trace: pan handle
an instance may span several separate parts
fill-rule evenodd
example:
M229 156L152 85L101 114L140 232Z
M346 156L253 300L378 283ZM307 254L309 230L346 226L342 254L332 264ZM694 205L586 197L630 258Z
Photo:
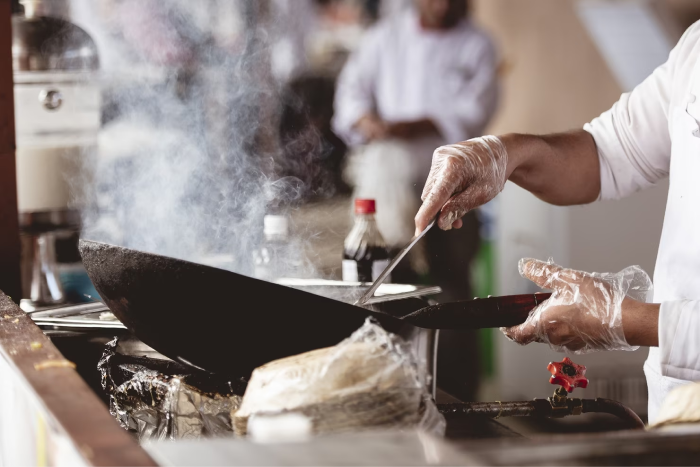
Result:
M474 329L508 327L523 323L532 309L550 297L551 293L539 293L535 294L516 295L484 298L464 301L452 302L425 307L403 317L403 319L418 327L433 329Z

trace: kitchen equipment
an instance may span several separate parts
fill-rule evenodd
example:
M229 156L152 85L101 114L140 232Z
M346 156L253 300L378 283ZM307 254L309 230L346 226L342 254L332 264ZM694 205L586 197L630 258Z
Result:
M278 284L295 288L349 303L353 302L367 290L367 284L360 282L314 279L282 278L273 281ZM368 305L408 298L420 298L441 293L442 289L438 286L429 286L402 284L385 283L378 288L374 296L364 304Z
M27 313L35 323L44 330L81 332L98 331L113 331L118 335L127 328L115 318L107 306L100 302L94 303L82 304L66 306L52 307L38 311L33 311Z
M373 283L371 287L365 293L355 304L360 306L366 304L369 299L371 299L378 288L398 264L421 238L434 226L436 219L434 219L422 232L414 236L408 244L401 250L396 255Z
M21 0L24 11L12 17L12 47L17 151L16 155L17 169L18 204L23 242L23 267L24 297L30 307L53 305L64 301L64 294L56 269L56 258L54 244L56 236L66 232L78 232L80 223L79 213L70 207L75 197L71 190L71 178L78 174L81 162L95 147L100 123L100 91L95 79L99 64L97 49L89 35L79 27L63 19L46 16L48 3L54 8L57 2L46 2L39 0Z
M430 307L422 308L425 302L414 298L372 305L365 308L211 267L97 242L80 240L80 251L89 276L105 303L126 327L144 342L170 358L201 368L225 374L246 375L256 367L279 358L337 344L361 326L368 316L376 318L387 330L398 334L420 332L418 328L401 318L420 308L425 311L416 315L426 324L434 312ZM504 307L494 307L494 311L503 315L505 324L490 319L489 324L507 325L515 321ZM460 304L463 314L478 308L480 300ZM515 313L524 320L522 304ZM486 303L496 303L497 299L485 299ZM530 305L541 300L531 298Z
M586 366L576 364L567 357L560 362L550 362L547 368L551 372L550 384L559 385L552 396L546 399L534 399L529 401L491 402L475 402L438 404L438 410L449 420L461 417L478 416L495 418L514 416L519 417L527 416L533 417L561 418L572 415L580 415L584 413L606 413L617 417L628 425L630 429L644 430L645 424L634 411L617 401L603 398L587 399L570 398L567 396L577 388L584 388L588 386L589 380L585 377Z
M428 306L400 318L420 327L443 329L477 329L515 326L523 323L532 309L550 297L550 293L530 294L498 297L478 298L471 300L445 303Z

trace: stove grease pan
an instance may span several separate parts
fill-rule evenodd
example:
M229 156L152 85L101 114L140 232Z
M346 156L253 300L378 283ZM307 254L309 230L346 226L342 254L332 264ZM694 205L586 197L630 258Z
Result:
M396 318L317 295L208 266L92 241L80 240L79 249L88 274L104 302L129 330L145 343L170 358L208 371L235 376L248 376L254 368L273 360L336 344L360 327L368 316L375 316L388 330L407 325ZM412 309L421 308L412 302ZM389 307L396 308L396 302Z

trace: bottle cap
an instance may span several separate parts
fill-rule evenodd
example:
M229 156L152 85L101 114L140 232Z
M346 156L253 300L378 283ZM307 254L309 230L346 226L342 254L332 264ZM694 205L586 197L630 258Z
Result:
M355 214L374 214L376 211L376 204L374 199L361 199L357 198L359 199L355 199Z
M264 229L264 235L273 236L287 236L289 231L289 226L288 217L281 215L265 215L263 223Z

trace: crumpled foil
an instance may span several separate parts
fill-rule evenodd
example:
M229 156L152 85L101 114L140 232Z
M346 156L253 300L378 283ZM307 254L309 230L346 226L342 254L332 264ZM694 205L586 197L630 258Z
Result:
M239 407L245 383L241 381L225 381L206 374L188 373L189 369L173 361L160 361L139 357L125 356L115 352L119 341L115 338L106 347L98 366L102 379L102 386L109 396L109 412L116 418L122 427L137 434L138 440L173 440L220 436L231 436L233 432L230 413Z

